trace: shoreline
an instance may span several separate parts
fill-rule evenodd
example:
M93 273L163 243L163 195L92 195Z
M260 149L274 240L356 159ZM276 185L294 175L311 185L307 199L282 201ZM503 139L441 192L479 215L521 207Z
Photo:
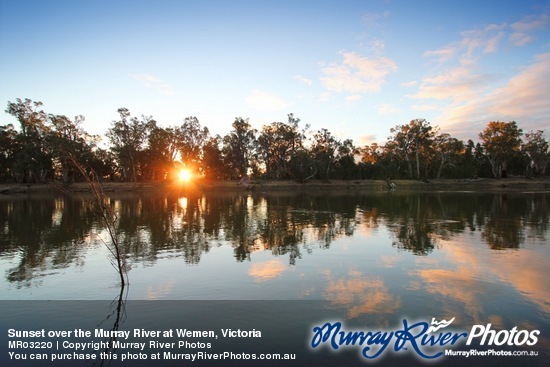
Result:
M192 191L212 192L243 191L261 192L282 191L359 191L388 191L385 180L312 180L302 184L294 181L274 180L254 180L248 185L240 185L238 180L217 181L195 180L187 183L173 182L101 182L104 192L127 192L172 191L176 190L181 192ZM550 192L550 177L529 179L519 178L494 179L490 178L474 179L440 179L427 181L407 180L393 180L397 187L396 191L428 192L443 191L451 192L455 191L510 192ZM0 194L7 195L13 195L29 193L66 193L90 192L90 184L83 182L64 185L58 183L36 184L0 184Z

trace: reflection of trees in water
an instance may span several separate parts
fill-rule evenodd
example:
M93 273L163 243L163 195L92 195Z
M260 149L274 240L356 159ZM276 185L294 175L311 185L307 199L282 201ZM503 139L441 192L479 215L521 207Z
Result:
M338 211L329 210L326 203L320 202L319 198L312 197L305 195L280 195L241 197L233 206L236 212L232 220L234 231L229 232L225 239L233 244L235 251L235 257L240 261L248 259L253 251L269 250L275 255L288 255L291 264L301 257L303 250L311 252L315 246L320 247L329 247L333 240L345 233L352 233L355 225L353 205Z
M431 194L407 195L392 193L364 197L359 206L361 215L361 222L365 224L368 229L377 228L383 223L393 235L392 245L401 250L410 251L417 255L427 255L437 247L438 239L448 239L455 233L464 231L465 225L465 219L463 213L461 213L460 206L456 206L446 198Z
M525 200L519 201L505 194L494 196L492 205L482 229L482 237L492 249L517 248L525 241L523 229L523 216L517 215L517 213L526 213L530 202Z
M449 240L455 234L467 231L482 231L482 237L492 249L516 248L525 242L525 235L544 241L549 228L548 195L540 194L525 195L517 194L463 194L451 193L407 195L393 192L381 195L363 196L359 204L360 222L368 228L376 228L383 223L395 237L393 245L400 249L411 251L418 255L428 255L437 245L439 239Z
M7 279L12 282L17 282L19 286L28 286L42 274L38 273L67 267L71 264L81 265L85 254L81 249L88 240L91 228L96 225L94 216L86 205L80 201L60 198L52 199L32 198L17 198L8 201L4 200L0 202L0 254L4 257L19 257L19 265L7 271Z
M160 258L175 256L184 258L187 263L198 264L203 254L224 243L231 243L236 261L248 260L253 251L270 251L275 255L287 255L292 265L305 253L311 253L317 248L328 248L334 240L354 233L358 229L370 231L385 226L393 237L393 247L420 255L427 255L437 247L440 239L447 240L464 231L480 231L484 240L494 249L519 247L527 239L532 237L544 242L549 229L548 195L426 193L422 194L389 193L351 194L303 193L244 194L236 192L201 195L197 194L184 196L160 193L143 195L123 194L111 198L111 204L118 216L118 231L123 250L129 262L152 264ZM42 273L82 262L85 255L84 249L101 230L93 214L80 199L64 197L54 198L31 198L3 198L0 202L0 256L5 257L20 258L17 266L7 272L6 278L20 286L27 286Z

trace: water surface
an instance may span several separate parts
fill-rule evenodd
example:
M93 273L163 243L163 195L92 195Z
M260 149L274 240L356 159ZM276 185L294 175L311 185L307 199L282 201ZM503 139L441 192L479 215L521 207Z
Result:
M549 348L550 292L547 279L550 272L550 194L486 193L323 193L214 193L188 196L179 193L119 194L111 196L110 204L117 215L117 228L130 280L127 300L180 300L321 301L349 322L391 325L401 318L456 317L460 325L491 324L500 329L540 329L542 348ZM103 226L88 204L89 197L14 196L0 198L0 298L6 300L109 300L119 295L118 277L106 244L110 243Z

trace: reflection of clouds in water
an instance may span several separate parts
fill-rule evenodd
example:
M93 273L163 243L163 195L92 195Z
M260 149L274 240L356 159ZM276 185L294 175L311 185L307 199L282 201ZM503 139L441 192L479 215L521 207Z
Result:
M462 266L460 266L455 270L435 269L419 270L416 274L421 278L424 283L424 290L429 293L443 296L448 300L452 300L459 303L464 312L471 317L477 323L483 322L482 317L483 311L479 301L480 296L490 291L489 284L480 282L474 277L470 268Z
M482 323L487 322L481 302L482 298L500 291L491 285L498 279L498 283L506 283L511 286L523 297L537 306L541 311L546 313L550 312L550 290L547 286L547 277L550 267L545 254L537 250L524 248L519 251L494 251L482 249L474 249L457 240L456 242L446 242L443 247L445 255L441 265L436 266L432 269L417 270L411 274L420 277L420 284L414 280L409 283L409 289L419 289L419 285L428 293L441 295L447 300L458 302L475 322ZM495 324L502 324L502 320L495 320Z
M257 281L264 281L275 278L281 275L285 271L287 267L278 259L274 259L267 261L254 263L250 266L248 274Z
M515 289L534 303L544 312L550 313L550 287L548 287L548 275L550 272L550 265L548 261L548 256L541 256L542 254L537 251L529 249L522 249L519 251L510 251L497 257L495 256L491 257L488 262L488 269L502 281L506 282L512 285Z
M355 318L365 314L380 313L384 314L393 313L400 308L401 303L399 297L390 293L383 280L377 277L366 276L356 271L351 271L346 278L332 279L330 273L328 276L328 285L325 292L325 299L340 307L344 307L348 309L348 318Z
M175 287L176 282L174 278L171 278L164 283L154 286L151 285L147 287L146 294L146 300L156 300L164 298L172 293Z
M390 256L388 255L380 255L379 263L385 268L394 268L396 263L400 261L401 261L401 257L397 255Z

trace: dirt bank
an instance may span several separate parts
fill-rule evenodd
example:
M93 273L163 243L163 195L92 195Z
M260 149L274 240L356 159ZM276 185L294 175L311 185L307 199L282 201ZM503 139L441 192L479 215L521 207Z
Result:
M313 180L302 184L292 181L270 181L256 180L247 186L240 185L238 181L215 181L197 180L189 183L145 182L138 183L104 182L102 186L105 192L123 192L159 190L198 191L244 191L248 190L264 192L275 191L354 191L358 190L371 191L383 191L387 190L386 182L382 180L333 180L329 181ZM550 178L527 179L523 178L509 178L507 179L443 179L426 181L406 180L394 180L397 190L418 191L475 191L498 192L504 191L525 192L550 192ZM56 193L63 192L86 192L90 191L89 185L85 183L76 183L69 185L63 185L55 183L47 184L14 185L4 184L0 185L0 194L9 195L18 195L28 193L39 192L43 193L48 192Z

